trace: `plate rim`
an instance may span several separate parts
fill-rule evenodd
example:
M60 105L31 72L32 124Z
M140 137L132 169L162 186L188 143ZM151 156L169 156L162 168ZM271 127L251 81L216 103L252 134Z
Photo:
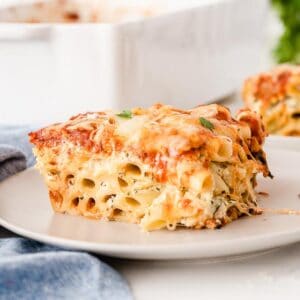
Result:
M148 245L112 244L114 243L100 243L84 241L80 241L69 238L56 237L24 229L19 226L11 224L0 217L0 225L14 233L33 240L59 247L66 250L85 251L111 257L139 260L173 260L210 258L227 257L252 253L273 249L278 247L287 246L300 241L300 229L282 233L279 232L270 234L267 236L242 238L219 242L222 247L222 251L214 251L215 254L211 255L209 251L205 249L201 243L189 243L188 246L184 244ZM265 243L257 245L262 239ZM280 236L280 240L275 238ZM196 250L201 250L198 254ZM134 246L134 252L131 251ZM255 241L255 245L251 242ZM237 243L239 247L236 249Z
M186 243L172 244L136 244L124 243L120 244L114 243L103 243L79 240L55 236L30 230L9 222L2 216L0 211L0 225L19 235L45 243L61 247L67 249L83 250L113 257L132 259L155 260L161 260L207 258L223 257L251 253L283 246L291 244L300 241L300 228L294 230L284 231L279 231L270 233L266 236L262 235L240 237L227 240L215 240L214 245L218 248L214 250L214 254L211 255L210 251L205 249L210 247L197 242L188 243L188 248ZM300 158L300 153L294 150L276 149L269 149L273 152L282 153L292 153ZM25 170L5 180L8 181L22 174L38 171L33 167ZM222 250L220 251L218 246L221 246ZM262 239L265 242L261 243Z

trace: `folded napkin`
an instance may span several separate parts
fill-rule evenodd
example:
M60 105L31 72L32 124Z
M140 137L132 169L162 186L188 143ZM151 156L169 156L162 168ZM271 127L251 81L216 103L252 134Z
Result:
M33 128L29 126L19 127L21 126L0 126L0 181L14 174L23 170L28 166L32 166L34 163L34 158L32 154L31 147L28 141L28 137L27 135L29 131L33 130Z
M24 300L35 299L95 299L126 300L131 298L129 289L126 283L119 274L106 264L91 255L85 253L66 251L53 247L41 244L33 241L20 238L13 238L9 239L0 239L0 299L20 299Z
M69 251L22 238L6 238L0 240L0 299L20 299L24 300L35 299L73 299L126 300L132 299L130 290L124 278L108 265L97 258L89 254L81 252ZM4 126L0 126L0 181L20 171L33 164L34 160L28 140L27 133L33 129L29 127Z

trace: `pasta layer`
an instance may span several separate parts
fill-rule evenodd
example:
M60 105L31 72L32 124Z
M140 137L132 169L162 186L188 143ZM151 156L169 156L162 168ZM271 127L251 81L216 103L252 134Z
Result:
M259 117L248 109L240 110L236 120L232 118L228 109L216 104L196 107L190 110L180 110L160 103L148 109L137 108L117 114L111 111L81 114L72 118L66 122L47 127L30 134L30 140L35 145L34 152L37 158L37 166L44 178L49 190L49 195L54 211L100 219L122 221L140 224L144 230L149 231L164 228L173 230L178 226L193 228L214 228L222 226L243 215L250 215L258 211L255 190L257 174L270 175L262 147L265 136L264 128Z
M287 136L300 136L300 66L281 65L267 73L263 73L248 79L244 84L243 93L244 100L247 106L261 115L265 124L266 128L269 133Z

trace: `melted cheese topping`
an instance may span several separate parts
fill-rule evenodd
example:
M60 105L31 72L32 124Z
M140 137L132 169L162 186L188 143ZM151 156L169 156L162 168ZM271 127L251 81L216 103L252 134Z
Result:
M200 106L191 110L179 110L169 106L158 104L148 109L135 108L127 117L120 117L111 111L81 114L64 123L53 125L30 134L31 141L35 146L34 152L37 157L37 166L43 175L47 184L52 205L55 211L81 215L89 217L140 223L144 230L153 230L163 228L174 229L178 226L201 228L205 227L212 228L219 227L245 214L255 213L257 205L254 189L256 183L255 178L261 171L265 176L270 175L262 147L266 135L260 119L256 114L248 110L240 111L236 120L232 118L228 109L218 105Z
M247 106L261 115L268 131L268 132L281 135L300 136L300 66L281 65L268 73L263 73L248 79L244 84L243 95L244 100Z

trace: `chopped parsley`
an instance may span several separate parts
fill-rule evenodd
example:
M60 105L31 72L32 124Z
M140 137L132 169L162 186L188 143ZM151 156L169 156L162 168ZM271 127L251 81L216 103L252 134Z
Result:
M200 117L199 120L200 124L204 127L212 131L214 129L214 125L208 120L202 117Z
M123 110L121 113L117 114L117 116L128 119L131 119L132 117L132 112L129 110Z

